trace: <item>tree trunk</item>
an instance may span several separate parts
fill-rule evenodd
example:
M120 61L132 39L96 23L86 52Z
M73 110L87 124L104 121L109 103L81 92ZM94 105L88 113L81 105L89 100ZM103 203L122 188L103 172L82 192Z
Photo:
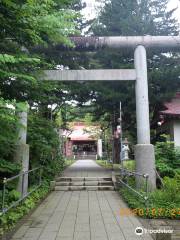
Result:
M114 158L114 163L116 163L116 164L120 163L120 139L114 138L114 142L113 140L114 144L114 157L113 160Z

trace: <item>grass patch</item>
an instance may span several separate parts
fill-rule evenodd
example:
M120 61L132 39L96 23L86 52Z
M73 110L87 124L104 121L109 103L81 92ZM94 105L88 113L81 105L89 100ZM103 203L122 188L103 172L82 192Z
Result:
M76 160L68 159L66 161L65 159L64 166L65 168L71 165L76 162Z
M109 162L108 162L105 160L96 160L96 163L101 166L107 169L119 169L120 168L120 164L113 164Z
M127 170L134 171L135 169L135 160L126 160L128 161L124 161L123 164L124 168L129 169Z
M115 169L119 169L121 166L121 164L113 164L105 160L96 160L96 163L101 166L108 169L113 169L111 168ZM127 170L134 171L135 169L135 161L133 160L128 160L123 162L124 166L124 168L129 169Z
M101 166L108 169L112 169L113 165L112 163L108 162L105 160L96 160L96 163Z

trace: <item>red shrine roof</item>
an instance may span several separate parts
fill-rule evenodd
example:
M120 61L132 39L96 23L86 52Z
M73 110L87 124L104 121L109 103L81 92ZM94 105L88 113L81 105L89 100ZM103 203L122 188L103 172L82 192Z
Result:
M164 106L166 109L162 111L159 112L164 115L174 116L178 116L179 118L180 114L180 92L176 93L176 95L171 101L164 104Z
M81 122L74 122L73 124L72 122L70 129L72 130L65 130L63 133L64 136L70 138L71 141L95 141L97 138L96 134L97 135L100 129L99 126L87 126L85 123Z

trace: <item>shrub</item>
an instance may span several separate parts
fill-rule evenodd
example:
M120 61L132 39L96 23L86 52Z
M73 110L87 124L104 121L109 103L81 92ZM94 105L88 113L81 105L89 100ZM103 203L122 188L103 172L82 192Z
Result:
M43 177L50 180L57 174L61 172L64 166L64 160L59 150L60 143L59 141L59 137L57 132L55 129L55 124L49 120L46 119L36 113L33 112L29 114L28 131L28 143L30 146L30 163L31 167L34 166L44 166L45 171L43 171Z
M173 177L175 176L176 171L179 167L180 152L179 149L174 148L174 146L173 142L168 142L168 141L166 142L157 142L155 148L156 165L157 169L162 177L166 176Z
M43 185L36 191L32 193L29 197L24 200L22 204L9 210L7 213L0 217L0 234L2 234L7 230L13 227L16 222L33 208L36 204L49 190L49 181L62 171L64 167L64 160L59 150L60 143L59 142L59 137L55 127L56 127L54 123L44 118L39 114L35 112L30 111L28 118L28 137L27 141L30 146L30 169L39 166L43 166ZM0 161L0 167L1 177L7 177L18 174L20 167L18 164L13 163L10 157L14 149L13 144L15 144L16 137L10 140L10 144L7 150L3 152L3 148L0 148L1 157L5 157ZM15 189L17 185L17 179L11 183L9 181L6 191L6 200L5 205L8 206L19 199L20 195ZM31 173L29 179L29 184L32 186L37 185L37 176L35 171L35 174ZM0 197L2 200L2 191L0 191ZM0 186L2 190L2 181L0 181ZM2 136L0 142L1 145Z
M1 121L0 128L0 175L3 179L3 177L8 177L16 174L19 170L20 169L18 165L13 163L12 161L13 157L13 153L16 141L17 141L17 131L18 123L17 118L15 114L14 107L16 107L16 105L15 101L9 101L5 100L2 98L0 98L0 123Z
M18 173L20 170L21 169L19 164L11 162L7 160L5 160L0 158L0 174L1 178L12 176L18 174Z

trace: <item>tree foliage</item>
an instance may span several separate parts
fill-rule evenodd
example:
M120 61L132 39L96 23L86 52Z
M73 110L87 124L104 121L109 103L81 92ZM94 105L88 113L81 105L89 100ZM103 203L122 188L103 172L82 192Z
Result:
M42 118L39 114L34 111L29 115L28 128L28 137L27 141L30 146L30 167L40 166L39 165L44 167L43 171L46 178L51 179L57 174L61 171L64 165L64 161L60 151L60 141L58 133L56 129L56 126L53 121L51 121L47 119Z
M54 131L55 125L48 121L50 112L49 105L56 104L58 108L65 101L64 96L66 95L63 90L63 84L55 84L47 82L43 82L39 77L43 69L49 69L57 63L50 60L43 55L32 51L32 47L39 45L47 46L59 43L66 45L73 46L69 39L69 35L78 34L76 26L79 15L72 7L75 1L67 0L43 0L39 1L35 0L11 1L2 0L0 3L0 18L1 26L0 35L1 39L0 48L0 106L1 129L0 140L0 152L1 156L0 171L7 175L8 172L15 174L19 169L17 164L13 163L13 153L17 137L18 124L15 112L18 110L18 103L26 101L30 104L30 118L28 124L28 143L31 144L30 159L30 166L39 165L44 161L46 166L49 166L49 177L56 173L60 169L59 165L63 165L58 152L58 134ZM36 113L33 119L34 109ZM47 131L42 131L44 127ZM51 153L54 151L54 155ZM10 108L7 107L9 104Z
M155 1L149 0L142 1L126 0L111 0L105 2L98 17L94 21L91 27L91 32L96 35L101 36L112 36L163 35L177 35L179 31L177 21L173 16L174 9L170 11L167 10L167 6L168 0L164 1L156 0ZM179 65L180 59L178 53L170 52L165 54L158 51L155 52L148 50L148 71L149 85L150 107L150 117L152 118L155 112L162 102L172 97L179 87L180 82L179 75L180 70ZM98 114L99 116L105 112L110 113L111 119L114 119L115 114L115 125L119 114L119 101L122 101L124 123L123 128L126 130L130 130L132 136L135 136L136 123L135 118L135 103L134 86L130 83L111 82L102 84L96 83L88 87L92 89L96 92L96 103L98 107ZM103 49L98 51L90 62L90 68L108 68L112 69L121 68L134 68L134 58L133 53L127 49L121 50Z
M50 66L42 55L35 54L31 51L31 47L39 44L47 46L50 44L59 43L67 45L72 45L68 37L70 35L77 33L76 26L76 19L78 16L76 12L68 8L68 4L72 2L62 0L56 1L52 0L44 1L46 0L38 1L35 0L31 1L1 1L0 14L0 21L2 25L0 35L1 39L0 48L0 87L2 96L7 99L25 100L38 101L40 97L37 94L39 88L45 93L46 85L39 82L37 72L43 67L48 69Z
M12 41L17 43L21 46L24 46L28 48L32 45L37 44L46 44L49 42L53 43L54 42L70 43L68 38L69 34L74 34L75 28L74 21L77 14L71 10L67 9L67 7L70 1L58 0L43 0L39 1L35 0L29 1L30 0L18 1L8 1L4 0L1 1L0 20L2 26L0 35L2 40L7 41Z
M165 176L174 177L176 172L178 172L178 171L180 164L179 165L180 150L175 148L174 147L174 143L172 142L167 141L165 142L157 142L155 146L155 153L157 170L158 170L162 178L163 177Z

